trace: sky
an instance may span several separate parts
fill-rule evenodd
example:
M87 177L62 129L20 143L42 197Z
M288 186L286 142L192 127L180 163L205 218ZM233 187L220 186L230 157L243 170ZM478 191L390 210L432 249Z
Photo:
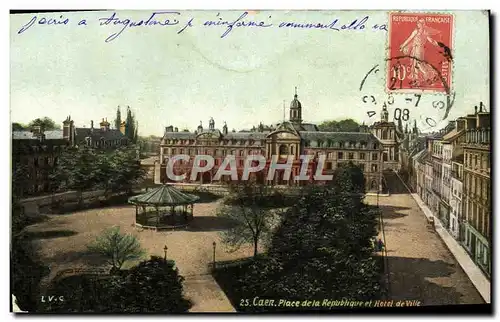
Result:
M139 123L139 134L161 136L167 125L193 130L201 123L207 128L210 117L214 118L216 127L221 128L225 121L229 128L239 130L263 123L270 124L283 121L283 105L286 104L286 115L296 87L302 106L303 120L314 123L349 118L369 124L379 119L382 104L389 99L385 91L387 43L390 32L371 27L387 24L388 13L383 11L252 11L240 21L262 23L270 27L235 27L222 38L228 26L203 26L205 21L235 21L244 11L181 11L177 14L159 14L155 20L162 21L168 17L171 23L178 21L177 25L165 26L157 25L128 27L113 40L106 42L107 38L121 30L124 24L99 25L114 12L70 12L10 15L10 105L12 122L27 123L35 118L48 116L60 124L69 114L77 126L90 126L91 119L97 124L103 117L112 123L119 105L124 116L126 106L130 106ZM457 11L452 13L454 18L452 51L453 55L452 79L455 101L448 118L438 123L438 127L458 117L472 112L481 100L489 111L489 37L488 16L481 11ZM440 120L443 113L432 106L434 101L444 99L442 94L424 93L418 107L410 108L411 120L421 120L428 115ZM280 22L315 23L328 24L337 19L336 27L360 21L367 16L362 28L341 30L322 29L279 28ZM116 11L115 19L136 21L147 20L153 11ZM405 98L414 96L398 94L389 110L391 116L395 107L408 108ZM360 83L375 65L381 71L369 74L361 91ZM55 18L61 24L38 24ZM35 23L21 32L35 15ZM376 117L368 117L367 111L377 111ZM189 20L192 24L179 33ZM87 25L77 25L84 18Z

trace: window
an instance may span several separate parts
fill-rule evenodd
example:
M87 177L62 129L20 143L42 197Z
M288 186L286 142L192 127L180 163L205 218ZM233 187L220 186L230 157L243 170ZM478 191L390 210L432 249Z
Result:
M349 160L355 159L354 158L354 153L349 153L348 156Z
M343 159L343 152L338 152L338 158L339 160Z
M365 165L366 164L362 163L360 164L359 165L359 166L364 173L365 170Z
M378 160L378 154L376 153L372 153L372 160Z
M372 164L371 167L371 171L373 172L377 172L378 167L377 164Z
M279 146L279 153L280 155L284 155L288 154L288 147L285 145L283 144Z
M243 156L244 154L244 150L240 150L239 152L239 156Z
M365 153L359 153L359 159L364 160L365 160Z
M332 162L325 162L325 166L327 170L331 170L332 168Z

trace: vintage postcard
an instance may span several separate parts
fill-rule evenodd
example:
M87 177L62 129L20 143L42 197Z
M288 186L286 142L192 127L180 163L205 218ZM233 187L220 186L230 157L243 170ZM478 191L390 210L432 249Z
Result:
M418 313L439 309L452 313L491 312L492 252L491 190L490 11L377 10L267 10L107 10L99 11L10 12L11 235L11 311L34 313L149 313L232 312L242 313L327 312Z

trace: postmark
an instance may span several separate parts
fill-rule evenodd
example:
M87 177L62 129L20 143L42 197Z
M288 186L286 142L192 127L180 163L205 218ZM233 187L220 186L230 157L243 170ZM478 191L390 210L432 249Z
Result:
M409 13L389 12L388 53L386 76L386 91L391 92L398 92L407 93L423 91L437 93L449 94L452 85L453 33L453 14Z

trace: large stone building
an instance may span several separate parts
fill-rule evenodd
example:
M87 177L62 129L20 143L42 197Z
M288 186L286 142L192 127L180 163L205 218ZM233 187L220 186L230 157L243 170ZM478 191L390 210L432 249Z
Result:
M99 128L94 128L92 120L89 128L76 128L72 119L69 115L63 122L63 126L62 130L54 130L46 131L40 126L34 126L31 130L15 131L12 132L12 154L13 180L16 184L15 189L15 193L19 196L37 195L51 191L53 187L49 179L50 172L58 163L59 156L63 150L69 147L75 147L85 145L98 149L111 149L126 145L129 141L119 130L111 129L106 119L103 118Z
M491 171L490 154L490 113L482 111L482 107L478 112L476 106L476 114L466 116L465 142L463 143L464 161L463 176L464 174L463 213L465 218L464 227L464 246L469 252L472 258L485 273L489 276L491 271L491 251L490 247L491 235L491 188L490 175Z
M401 123L401 119L399 119L399 123L397 128L395 123L389 120L389 114L385 106L383 108L381 114L381 119L373 124L370 129L373 134L380 140L383 148L382 158L383 164L383 170L399 170L399 157L400 153L399 148L399 143L404 137L403 131Z
M309 164L309 174L314 174L321 154L326 158L323 168L323 174L332 173L340 164L351 161L361 167L365 174L367 190L376 191L380 189L383 183L382 178L382 171L386 163L393 167L397 160L397 152L395 148L396 134L394 123L388 122L386 110L382 114L382 119L371 128L363 127L361 132L321 132L316 125L303 122L302 113L302 105L296 93L289 107L289 120L272 127L261 126L250 131L229 132L227 124L223 125L222 130L216 129L214 119L209 120L208 129L203 127L202 122L194 132L180 131L172 126L166 127L160 146L160 170L162 182L170 181L167 175L167 165L170 158L175 155L186 154L190 156L190 161L176 161L173 166L174 174L187 174L184 182L215 183L215 175L224 158L229 155L235 156L237 170L240 179L244 166L245 158L250 155L263 155L267 161L266 168L255 175L257 180L265 182L272 157L277 156L282 163L290 156L293 160L291 181L283 178L284 170L277 170L274 178L265 183L278 185L300 184L293 178L299 174L302 164L301 155L309 155L314 159ZM212 155L215 159L213 169L203 173L199 173L194 180L190 179L191 171L196 155ZM372 133L380 134L384 138L382 142ZM222 176L219 181L230 180L229 176Z
M36 126L32 132L26 131L13 131L12 138L12 172L13 194L19 197L37 195L41 193L51 191L52 187L49 179L50 172L58 163L58 159L62 151L68 147L70 143L67 139L63 138L61 131L48 131L42 132L41 128Z
M426 136L427 148L416 154L414 158L414 166L416 170L417 193L441 223L443 227L447 229L453 237L459 240L477 265L489 276L491 271L491 252L490 248L491 232L491 222L490 143L490 114L476 107L475 113L462 117L451 123L439 133Z

